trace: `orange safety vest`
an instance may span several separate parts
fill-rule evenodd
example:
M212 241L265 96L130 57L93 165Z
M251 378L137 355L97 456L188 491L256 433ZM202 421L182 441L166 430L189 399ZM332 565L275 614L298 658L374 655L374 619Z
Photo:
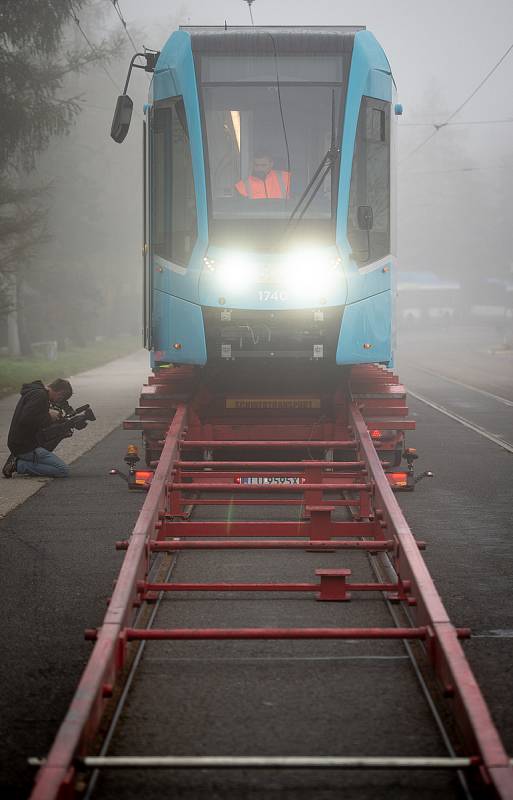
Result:
M290 194L290 173L284 170L277 171L271 170L264 180L251 175L245 180L240 180L235 187L240 194L251 199L256 199L269 198L273 199L288 198Z

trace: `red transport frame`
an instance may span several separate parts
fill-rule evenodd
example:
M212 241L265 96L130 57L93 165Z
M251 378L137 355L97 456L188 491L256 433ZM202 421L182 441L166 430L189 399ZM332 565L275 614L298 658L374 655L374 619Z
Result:
M470 631L452 626L420 552L420 548L401 511L383 469L383 456L368 430L394 430L397 442L414 424L396 409L406 409L404 390L391 372L374 366L352 370L350 384L336 389L327 401L332 416L308 412L308 396L301 396L288 417L276 400L274 413L259 413L253 401L234 409L225 391L209 396L204 387L194 387L194 372L178 368L152 378L141 397L155 413L142 416L138 425L148 436L147 457L159 457L154 477L130 539L116 546L127 551L101 628L85 632L95 645L71 704L50 751L39 770L31 799L73 798L77 771L107 764L109 759L95 759L94 743L108 698L121 678L129 641L145 639L190 639L389 638L422 641L463 740L462 758L445 759L447 768L468 768L496 798L513 798L513 769L458 639L468 637ZM404 604L412 621L411 626L384 628L245 628L149 629L135 627L135 609L161 591L315 592L320 601L346 602L358 591L375 591ZM239 549L351 550L389 555L397 579L383 583L354 583L349 569L317 570L315 583L232 584L160 583L149 581L150 560L158 552L217 549ZM226 503L227 492L232 503L302 505L304 513L300 522L261 521L233 523L193 521L191 511L195 506ZM443 760L362 758L276 758L276 767L376 768L440 766ZM111 759L118 766L226 767L271 766L272 759L243 759L173 758L137 759L136 754L129 764ZM238 477L256 475L299 478L288 485L240 485ZM334 521L331 514L340 504L349 507L352 520Z

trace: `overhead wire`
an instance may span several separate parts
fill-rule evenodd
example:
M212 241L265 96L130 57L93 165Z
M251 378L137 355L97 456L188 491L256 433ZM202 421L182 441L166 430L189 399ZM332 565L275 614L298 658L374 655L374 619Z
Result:
M88 45L92 53L99 58L100 52L98 48L92 43L83 29L72 2L72 0L69 0L69 4L71 11L72 17L76 25L82 36ZM120 87L105 65L100 62L99 65L119 93L121 93Z
M122 13L121 9L119 5L119 0L110 0L115 10L124 29L125 33L131 44L133 48L135 53L139 52L133 38L128 30L127 23Z
M453 118L466 106L493 74L513 49L513 44L511 44L496 63L475 88L457 108L456 110L451 113L444 123L437 124L433 123L434 129L421 143L403 158L402 163L420 151L442 128L446 127Z
M465 121L445 123L444 127L456 126L477 125L508 123L513 123L513 118L504 118L506 119L488 120ZM406 122L399 123L399 128L408 127L430 127L435 124L431 122L412 122L410 123Z
M73 4L72 0L69 0L69 4L71 11L72 17L78 29L94 55L98 57L99 61L98 65L107 76L119 94L123 93L120 86L104 64L100 60L101 51L93 44L83 29ZM141 115L136 111L137 116L142 119Z
M133 49L135 54L139 54L141 51L140 47L139 50L133 38L128 29L127 23L124 17L119 4L119 0L109 0L114 8L124 29L126 35ZM143 45L141 49L145 52L155 52ZM151 77L148 73L147 76L148 80L151 81Z
M279 107L286 151L287 157L287 170L290 182L291 165L290 158L290 152L286 128L283 109L280 84L277 49L275 40L273 35L268 30L267 34L270 38L273 46L274 59L276 74L277 91Z
M465 105L469 102L482 87L496 70L505 59L508 55L513 49L513 44L511 44L506 51L473 91L461 104L449 117L446 121L445 125L446 124L463 109Z
M254 26L254 22L253 18L252 9L251 7L254 0L243 0L247 3L251 21L252 26Z
M434 170L422 170L409 172L409 175L426 175L439 174L460 173L477 172L491 170L508 170L513 169L513 165L482 165L484 166L461 167L457 168Z

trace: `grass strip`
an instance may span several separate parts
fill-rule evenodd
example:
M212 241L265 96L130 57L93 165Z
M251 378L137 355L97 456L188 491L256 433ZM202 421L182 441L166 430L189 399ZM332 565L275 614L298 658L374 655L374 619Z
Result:
M0 396L18 393L22 384L33 380L40 379L46 384L59 377L66 378L104 364L121 357L131 354L141 348L140 336L124 336L109 340L99 341L85 347L71 347L59 353L54 361L34 357L26 358L22 357L16 358L0 356Z

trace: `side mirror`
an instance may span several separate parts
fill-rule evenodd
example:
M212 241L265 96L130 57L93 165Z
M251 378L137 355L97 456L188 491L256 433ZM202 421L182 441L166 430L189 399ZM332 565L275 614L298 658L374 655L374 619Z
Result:
M127 135L129 129L133 107L133 101L128 95L124 94L118 97L115 111L111 128L111 138L118 143L122 143Z
M361 230L365 230L370 231L373 227L373 211L371 206L359 206L357 210L357 217L358 225Z

